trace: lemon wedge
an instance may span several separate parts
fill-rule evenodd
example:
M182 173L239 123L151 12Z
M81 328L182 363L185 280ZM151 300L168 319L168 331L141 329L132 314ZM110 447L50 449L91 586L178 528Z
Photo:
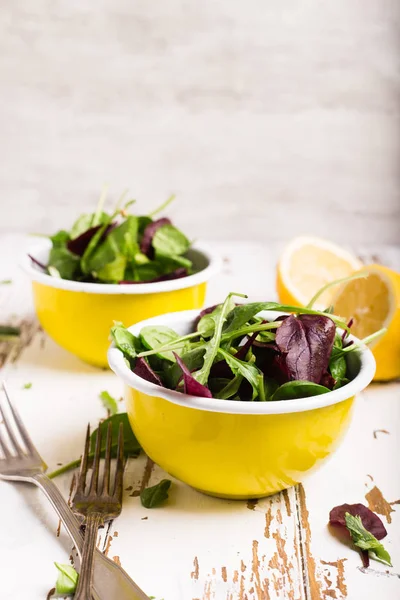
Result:
M340 247L326 240L315 237L299 237L292 240L284 250L279 261L277 271L277 289L279 302L299 306L305 306L319 289L331 281L347 277L362 267L362 263L354 255ZM314 308L322 311L331 304L335 289L327 289L319 298Z
M387 328L387 332L375 342L371 344L371 349L375 357L377 365L375 380L385 381L400 378L400 274L386 267L379 265L371 265L361 269L369 275L364 279L355 279L344 284L337 290L332 302L336 313L348 319L353 318L354 322L351 328L352 333L359 338L364 338L382 328Z

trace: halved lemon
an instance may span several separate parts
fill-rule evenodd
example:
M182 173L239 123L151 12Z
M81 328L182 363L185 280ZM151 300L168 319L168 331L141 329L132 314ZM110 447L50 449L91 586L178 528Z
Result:
M355 322L351 328L352 333L361 339L384 327L388 330L381 339L370 345L376 360L377 366L375 380L388 380L400 377L400 274L386 267L379 265L370 265L361 270L368 273L368 277L364 279L358 279L347 282L339 289L333 299L335 313L348 319L353 318Z
M283 252L278 263L277 276L277 289L279 302L299 306L307 305L316 292L326 284L334 280L347 277L361 268L362 264L357 257L339 246L326 240L314 237L298 237L291 241ZM314 308L323 310L331 304L335 290L329 289L319 298Z

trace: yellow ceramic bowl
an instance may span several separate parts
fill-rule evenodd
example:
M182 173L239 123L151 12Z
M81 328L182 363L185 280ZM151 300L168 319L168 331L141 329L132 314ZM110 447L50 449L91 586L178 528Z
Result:
M277 402L244 402L194 397L160 387L148 382L132 373L119 350L111 346L108 356L111 368L125 384L125 397L130 423L140 443L148 455L167 472L191 486L210 495L236 499L257 498L272 494L302 481L306 474L316 467L336 449L349 424L355 395L369 384L375 372L375 361L369 349L365 347L348 355L348 367L353 381L340 389L321 395L302 399ZM182 335L190 331L197 311L187 311L157 317L135 325L129 329L136 335L144 325L164 324L171 327ZM266 318L276 318L277 313L259 313Z
M220 259L204 246L198 245L187 253L197 272L185 278L161 282L123 285L75 282L52 277L42 272L40 268L34 265L28 256L23 257L22 266L32 280L34 302L38 318L44 330L61 346L86 362L101 367L108 367L107 352L109 345L109 333L114 321L120 321L126 324L134 323L165 312L199 308L203 306L208 281L220 267ZM46 265L51 244L48 239L31 249L29 254Z

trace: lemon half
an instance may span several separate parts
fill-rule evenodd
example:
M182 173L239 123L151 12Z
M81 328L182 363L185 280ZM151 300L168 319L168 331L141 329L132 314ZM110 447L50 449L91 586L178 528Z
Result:
M362 264L358 258L339 246L328 241L315 237L297 237L285 249L278 263L277 276L277 287L279 302L299 306L305 306L319 289L331 281L349 276L355 271L361 269ZM322 311L331 304L335 290L329 289L323 293L313 307Z
M377 366L375 380L388 380L400 378L400 274L386 267L379 265L370 265L361 270L368 273L367 279L357 279L346 283L337 290L332 302L336 313L348 319L353 318L355 322L351 328L352 333L359 338L363 338L383 328L387 328L385 335L370 346L376 360Z

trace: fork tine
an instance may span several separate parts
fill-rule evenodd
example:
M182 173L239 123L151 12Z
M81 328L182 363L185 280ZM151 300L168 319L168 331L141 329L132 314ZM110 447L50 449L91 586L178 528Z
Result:
M1 416L9 437L9 439L11 443L11 449L18 454L19 458L23 456L23 452L18 441L17 440L11 427L8 419L3 409L1 401L0 402L0 416Z
M123 427L123 423L120 423L118 438L117 460L115 476L113 495L116 498L122 498L123 479L124 469L124 442Z
M3 452L6 459L11 459L12 457L12 455L9 450L7 446L5 441L4 436L0 428L0 446Z
M81 461L80 467L77 484L76 485L76 489L75 493L84 493L86 485L86 477L88 469L88 458L90 447L90 424L88 424L87 428L85 444L84 452Z
M112 434L112 426L111 421L108 425L107 434L106 446L104 466L103 481L103 489L102 494L106 494L109 495L110 481L111 459Z
M97 430L95 450L93 465L93 470L90 485L89 491L89 495L93 493L97 493L98 485L99 473L100 465L101 443L101 430L99 426Z
M11 412L13 416L18 430L25 444L28 453L33 454L39 456L37 451L29 436L27 431L16 409L13 405L9 396L5 382L6 381L2 381L2 386ZM7 422L3 417L5 423L8 431Z

